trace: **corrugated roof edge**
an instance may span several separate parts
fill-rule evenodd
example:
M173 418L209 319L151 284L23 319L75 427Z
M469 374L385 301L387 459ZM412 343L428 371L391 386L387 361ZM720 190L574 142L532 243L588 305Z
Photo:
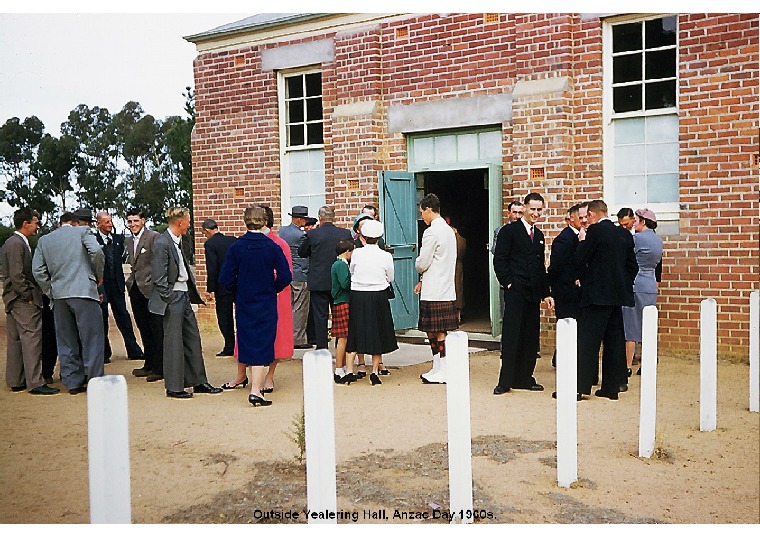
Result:
M238 21L223 25L207 31L183 37L187 41L193 43L198 43L222 37L249 31L315 19L332 14L328 13L311 13L291 14L265 13L255 15Z

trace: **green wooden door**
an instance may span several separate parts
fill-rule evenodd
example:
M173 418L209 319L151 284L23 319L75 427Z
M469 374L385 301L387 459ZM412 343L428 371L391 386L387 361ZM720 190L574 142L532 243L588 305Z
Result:
M489 223L489 239L493 236L493 232L503 224L503 203L502 180L502 167L491 163L488 167ZM499 284L494 271L492 261L489 264L489 281L490 311L492 335L497 338L501 333L501 318L503 313L500 309Z
M418 279L414 264L417 254L417 207L414 174L407 172L393 172L388 171L380 173L379 183L381 187L381 206L382 220L385 226L385 242L393 251L395 280L394 284L395 298L390 301L395 330L415 328L418 322L419 306L418 298L413 291Z

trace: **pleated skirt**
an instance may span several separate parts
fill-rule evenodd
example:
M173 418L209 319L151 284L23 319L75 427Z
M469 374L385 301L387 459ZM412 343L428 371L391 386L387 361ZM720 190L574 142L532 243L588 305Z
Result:
M398 349L389 302L386 290L376 291L357 291L351 290L348 338L346 348L348 352L355 352L372 355L386 354Z

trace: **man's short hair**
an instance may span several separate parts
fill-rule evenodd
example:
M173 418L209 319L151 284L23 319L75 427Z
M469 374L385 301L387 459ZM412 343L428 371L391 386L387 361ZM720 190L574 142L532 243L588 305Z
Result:
M365 209L372 211L372 215L374 216L376 216L378 215L378 211L376 207L374 205L368 204L363 207L362 211L363 213Z
M254 205L245 209L244 216L244 222L248 230L258 230L265 226L267 222L267 216L265 208L258 205Z
M190 216L190 209L183 207L178 207L170 207L166 209L165 214L168 223L172 223L176 221Z
M579 212L581 205L579 204L573 204L568 210L568 215L576 214Z
M318 217L321 222L333 222L335 218L335 212L333 208L329 206L322 206L318 211Z
M59 223L60 225L73 222L76 223L79 221L72 212L67 211L62 214L59 218Z
M313 217L306 217L305 220L305 226L316 226L317 222L317 219Z
M340 255L347 251L352 251L355 249L355 245L353 241L346 239L341 239L336 246L336 255Z
M440 200L436 194L430 193L425 196L420 200L419 204L420 208L424 210L429 208L436 213L440 213L441 207Z
M13 219L14 225L16 230L20 230L23 226L25 222L31 223L33 218L36 217L39 219L39 214L29 208L24 207L19 209L14 212Z
M210 230L218 229L218 226L215 220L209 218L205 220L204 220L201 226L203 228L201 229Z
M146 218L143 210L139 209L135 207L131 207L133 208L129 208L126 212L126 217L133 216L137 216L141 219L145 219Z
M523 206L523 203L518 200L513 200L508 204L507 209L510 213L512 209L512 207L517 206Z
M530 202L535 200L539 201L543 204L545 203L543 197L539 194L535 192L530 192L532 193L527 194L524 199L524 206L528 206Z
M633 208L624 207L619 210L617 214L617 218L619 219L626 218L624 217L632 218L634 217L634 213L632 209Z
M608 215L608 206L604 201L600 199L589 201L588 206L588 211L593 212L597 214L601 214Z

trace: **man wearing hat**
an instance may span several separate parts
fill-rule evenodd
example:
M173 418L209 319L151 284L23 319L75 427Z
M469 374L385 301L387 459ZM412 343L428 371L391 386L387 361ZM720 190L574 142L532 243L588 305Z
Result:
M218 284L218 278L225 260L227 251L231 244L235 242L235 237L225 235L219 231L216 221L210 218L203 221L201 229L203 234L206 238L204 245L207 275L207 300L210 300L213 292L218 326L224 338L224 347L216 356L234 356L235 334L233 308L234 294Z
M307 325L309 314L310 295L307 280L307 276L309 269L309 259L298 256L298 247L305 238L306 234L303 229L308 218L308 207L300 205L294 206L288 216L291 216L291 223L280 228L279 236L289 244L293 265L293 280L291 284L291 301L293 316L294 348L299 349L312 348L308 343L307 332Z
M318 213L320 225L307 233L305 238L298 248L298 255L303 258L309 258L310 263L307 278L310 296L310 307L313 311L316 345L316 349L326 349L328 340L327 322L328 318L328 311L332 306L331 283L331 268L335 258L335 248L341 239L352 240L351 230L334 226L335 213L333 208L328 206L322 206Z

